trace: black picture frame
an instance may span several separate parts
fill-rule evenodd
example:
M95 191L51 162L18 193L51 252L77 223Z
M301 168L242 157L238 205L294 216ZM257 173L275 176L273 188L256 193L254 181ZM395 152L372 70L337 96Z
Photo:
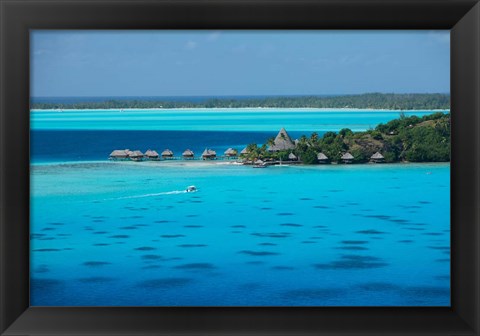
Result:
M224 0L180 0L174 1L152 0L0 0L1 48L0 79L0 166L0 331L2 335L249 335L480 335L479 222L480 84L480 4L473 0L280 0L276 1ZM166 308L51 308L29 307L29 51L29 29L451 29L451 90L452 134L451 191L452 253L452 306L448 308Z

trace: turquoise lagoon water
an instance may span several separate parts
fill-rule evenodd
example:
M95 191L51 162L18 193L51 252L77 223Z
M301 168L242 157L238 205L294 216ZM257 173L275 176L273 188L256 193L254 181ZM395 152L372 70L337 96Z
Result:
M282 127L286 127L288 131L305 132L315 132L336 131L346 127L356 131L363 131L394 119L398 118L401 111L408 116L415 115L419 117L433 113L431 111L352 110L297 109L173 109L129 110L31 110L31 128L35 130L149 130L176 131L247 131L251 132L266 131L278 132Z
M244 111L232 120L245 120L243 124L235 121L235 136L226 136L227 122L219 111L203 111L204 116L210 113L218 118L199 120L189 110L157 123L136 118L117 120L122 112L96 112L88 117L77 112L32 112L31 223L31 304L35 306L408 306L450 306L450 164L339 165L317 166L281 166L259 169L222 162L109 162L103 159L113 147L132 144L146 147L157 138L157 149L171 147L166 141L172 139L184 146L189 145L188 130L195 130L195 142L214 146L218 150L244 142L260 141L266 136L274 136L281 126L294 134L299 131L316 132L347 127L364 129L398 117L398 112L322 112L302 111L290 119L272 111L257 113ZM195 193L184 193L187 185L196 185L200 190ZM79 120L70 119L69 113L78 114ZM161 118L163 111L154 111L152 115ZM142 128L155 130L142 135ZM272 127L271 120L277 119L279 124ZM151 111L142 111L151 118Z
M139 306L445 306L450 304L450 282L449 164L317 166L312 167L288 166L255 169L245 166L213 164L191 166L174 163L128 163L86 163L34 166L32 170L31 259L31 304L46 306L96 306L100 305ZM195 193L184 193L184 188L193 183L200 190Z

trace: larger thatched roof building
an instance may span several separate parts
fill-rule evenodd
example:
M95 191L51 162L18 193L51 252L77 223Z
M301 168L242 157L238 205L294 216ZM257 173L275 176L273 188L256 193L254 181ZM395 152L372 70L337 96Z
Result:
M295 145L293 141L288 134L284 128L282 128L277 135L274 140L274 144L270 146L269 146L268 150L272 152L276 152L286 150L290 150L295 148Z

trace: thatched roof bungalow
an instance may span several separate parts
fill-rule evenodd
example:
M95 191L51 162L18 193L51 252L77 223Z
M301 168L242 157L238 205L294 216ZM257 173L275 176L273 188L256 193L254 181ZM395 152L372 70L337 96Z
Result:
M155 160L159 159L159 153L154 150L152 150L148 149L145 153L145 157L151 160Z
M385 159L383 155L378 152L377 152L370 157L370 161L374 163L384 163L385 161Z
M274 140L274 144L268 147L268 151L275 152L281 151L284 150L291 150L295 148L295 145L293 141L284 128L282 128L277 135Z
M249 154L249 152L246 146L240 153L240 155L245 155Z
M182 154L183 158L186 159L193 159L194 157L194 152L192 150L188 149L186 149Z
M128 156L131 160L136 161L142 161L144 159L144 155L141 151L137 150L133 151L130 151L128 152Z
M205 149L203 153L202 154L202 158L203 160L212 159L216 159L216 152L213 150L209 149Z
M228 148L224 153L225 156L229 158L232 158L237 157L238 153L236 149L230 148Z
M174 153L169 149L165 149L161 154L162 158L166 159L171 158L173 158Z
M298 160L297 159L297 156L293 153L291 153L288 155L288 159L294 161Z
M128 158L128 154L129 150L127 149L123 150L115 150L110 153L109 158L111 160L125 160Z
M323 153L318 153L317 156L317 161L320 163L328 163L329 161L328 157Z
M353 155L348 152L346 153L341 156L341 161L342 159L343 163L352 163L354 159Z

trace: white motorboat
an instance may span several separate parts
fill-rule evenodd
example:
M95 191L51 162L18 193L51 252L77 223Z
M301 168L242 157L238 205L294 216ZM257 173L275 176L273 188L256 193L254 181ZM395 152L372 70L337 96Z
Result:
M196 186L192 185L193 186L189 186L186 188L186 192L196 192L197 190Z

